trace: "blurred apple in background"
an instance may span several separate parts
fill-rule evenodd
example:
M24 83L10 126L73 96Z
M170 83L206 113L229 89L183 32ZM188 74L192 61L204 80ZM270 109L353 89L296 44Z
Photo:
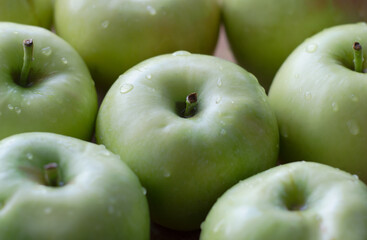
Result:
M0 0L0 21L5 21L25 24L34 25L40 26L46 28L50 28L52 23L53 5L53 0Z
M271 0L223 0L223 18L225 27L231 47L236 58L240 65L255 75L266 90L268 90L276 72L289 54L305 39L327 27L339 24L367 20L367 1L363 0L281 0L275 1Z
M215 48L218 36L220 21L220 7L217 0L182 0L168 1L164 0L144 1L122 0L58 0L55 4L55 29L58 34L74 46L84 59L91 70L94 79L98 85L108 89L113 82L126 70L141 61L156 55L182 50L198 53L212 54Z

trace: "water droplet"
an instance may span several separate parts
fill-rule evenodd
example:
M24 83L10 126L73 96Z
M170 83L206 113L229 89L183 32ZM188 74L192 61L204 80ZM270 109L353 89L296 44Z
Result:
M106 20L101 23L102 28L106 29L106 27L107 29L110 23L108 20Z
M10 104L8 104L8 109L10 110L14 110L14 106Z
M33 158L33 154L31 153L27 153L26 156L28 160L32 160Z
M358 135L360 131L360 129L356 121L354 120L350 120L346 123L349 130L352 135Z
M336 102L332 102L332 108L334 112L337 112L339 109L339 107L337 103Z
M146 79L150 80L151 78L152 80L152 76L153 75L150 74L146 75Z
M311 44L309 44L306 48L306 52L311 53L317 52L316 51L318 47L317 44L313 43Z
M288 138L288 131L287 127L283 126L281 126L280 129L281 134L284 138Z
M220 87L222 86L222 79L219 77L217 81L217 86Z
M17 114L20 114L22 110L18 107L15 107L14 109Z
M142 191L143 195L146 195L147 193L147 189L143 187L142 186Z
M172 54L174 56L187 56L191 55L191 53L187 51L177 51Z
M113 214L114 212L114 208L111 204L109 207L108 205L108 212L109 214Z
M42 54L46 56L50 56L52 54L52 50L51 47L46 47L41 49Z
M219 95L216 100L216 104L219 104L221 101L222 99Z
M130 92L133 88L133 85L132 84L124 83L120 88L120 92L123 94Z
M164 177L167 178L168 178L172 175L171 174L167 169L164 173Z
M311 100L312 99L312 95L311 92L308 91L304 93L305 99L307 100Z
M44 209L44 213L46 214L50 214L52 212L52 208L48 207Z
M20 32L15 31L12 33L16 35Z
M358 175L354 174L353 177L355 180L359 180L359 179Z
M66 65L67 63L68 65L68 62L66 58L64 57L62 57L61 60L62 63Z
M149 5L147 7L148 12L152 15L156 15L156 9Z
M358 100L358 97L353 94L352 93L350 97L353 102L358 102L359 98Z

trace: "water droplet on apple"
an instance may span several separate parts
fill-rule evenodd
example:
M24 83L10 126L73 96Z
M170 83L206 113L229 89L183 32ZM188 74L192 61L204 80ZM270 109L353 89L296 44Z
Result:
M41 53L46 56L50 56L52 54L52 50L51 47L46 47L41 49Z
M164 177L167 178L168 178L172 175L171 174L167 169L164 173Z
M101 23L102 28L106 29L106 27L107 29L110 23L108 20L106 20Z
M288 132L287 127L283 126L281 126L280 129L281 134L284 138L288 138Z
M350 97L353 102L358 102L359 98L358 100L358 97L353 94L352 93Z
M222 86L222 79L219 77L217 81L217 86L220 87Z
M50 214L52 212L52 208L48 207L44 209L44 213L46 214Z
M61 60L62 63L66 65L67 63L68 65L68 62L66 58L64 57L62 57Z
M14 110L14 106L10 104L8 104L8 109L10 110Z
M31 153L27 153L26 156L28 160L32 160L33 158L33 154Z
M220 220L218 224L215 225L217 226L214 226L213 231L215 233L217 233L222 226L224 222L223 223L223 219L221 222Z
M354 174L353 177L355 180L359 180L359 179L358 175Z
M183 51L181 50L182 51L177 51L171 54L174 56L187 56L191 55L191 53L187 51Z
M147 193L147 189L143 187L142 186L142 191L143 195L146 195Z
M146 7L148 11L151 15L156 15L156 9L149 5Z
M354 120L350 120L346 123L349 130L352 135L358 135L360 131L360 129L356 121Z
M153 75L150 74L146 75L146 79L150 80L151 78L152 80L152 76Z
M14 109L17 114L20 114L22 110L18 107L15 107Z
M334 112L337 112L339 109L339 107L337 103L336 102L332 102L332 108Z
M109 214L113 214L114 212L114 208L111 204L109 207L108 205L108 212Z
M311 92L307 91L307 93L306 91L304 95L306 100L311 100L312 99L312 95Z
M120 88L120 93L125 94L129 92L133 89L133 85L132 84L124 83Z
M313 43L311 44L309 44L306 48L306 52L311 53L317 52L316 51L318 47L317 44Z
M219 104L221 101L222 99L219 95L216 100L216 104Z

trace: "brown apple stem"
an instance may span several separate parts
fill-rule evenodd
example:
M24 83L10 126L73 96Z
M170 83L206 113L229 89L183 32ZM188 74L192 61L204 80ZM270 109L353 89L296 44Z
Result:
M46 164L44 167L44 175L45 181L47 186L56 187L60 186L60 176L58 166L58 164L53 162L53 163Z
M362 73L363 71L363 63L364 59L363 58L363 54L362 47L359 42L355 42L353 45L354 53L354 70L357 72Z
M29 75L31 68L31 64L33 60L33 40L31 39L27 39L23 41L23 49L24 51L23 64L20 77L19 84L24 87L27 87L29 83Z
M197 100L197 93L195 92L190 94L186 97L186 106L185 110L184 115L185 118L192 117L196 112L198 103Z

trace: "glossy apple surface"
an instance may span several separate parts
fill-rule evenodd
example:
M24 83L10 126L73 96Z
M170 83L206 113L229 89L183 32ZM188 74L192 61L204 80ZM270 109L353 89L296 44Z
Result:
M48 239L76 239L80 240L95 239L128 239L145 240L149 239L149 227L150 221L147 200L143 193L141 184L135 174L122 162L118 156L113 154L104 147L73 138L50 133L24 133L9 137L0 141L0 207L1 211L0 228L0 239L35 239L39 240ZM59 186L49 186L46 181L44 167L50 163L58 164Z
M17 23L40 26L46 28L50 28L52 23L53 13L53 0L0 0L0 21L16 22Z
M190 230L198 228L215 200L228 188L240 180L271 167L276 164L278 149L278 130L275 117L269 105L264 90L253 75L233 63L214 57L179 51L175 53L152 58L135 66L121 76L111 88L103 101L97 117L96 131L97 141L119 155L136 173L147 190L147 195L153 220L158 224L177 230ZM196 91L198 100L197 112L193 116L184 118L181 114L186 96Z
M159 0L147 1L125 0L58 0L55 5L55 27L58 34L76 48L88 65L97 84L108 89L120 74L136 64L146 59L160 54L173 52L179 50L185 50L197 53L211 54L214 50L218 37L220 18L220 7L216 0Z
M358 175L362 180L367 181L367 163L366 159L367 153L367 124L365 120L367 116L366 106L367 102L367 74L354 71L353 62L353 45L357 40L363 46L367 46L367 27L365 23L338 26L327 29L304 42L289 57L277 74L269 93L269 100L277 116L281 135L280 157L283 162L303 160L324 163Z
M367 188L365 184L350 174L326 165L308 162L298 162L279 166L240 182L220 197L211 210L202 226L201 240L251 240L255 239L268 240L315 240L334 239L363 240L367 238Z
M280 0L276 1L276 3L272 0L225 0L223 3L223 19L224 23L231 47L239 64L255 75L267 91L278 69L290 53L305 39L315 34L325 28L340 24L349 23L367 20L367 1L361 0Z
M57 133L83 139L90 139L93 132L96 113L98 105L95 87L87 67L77 52L66 42L51 32L42 28L11 23L0 23L0 110L0 139L17 133L37 131ZM22 71L23 61L23 43L24 39L33 39L33 59L28 79L29 83L23 86L18 83Z

